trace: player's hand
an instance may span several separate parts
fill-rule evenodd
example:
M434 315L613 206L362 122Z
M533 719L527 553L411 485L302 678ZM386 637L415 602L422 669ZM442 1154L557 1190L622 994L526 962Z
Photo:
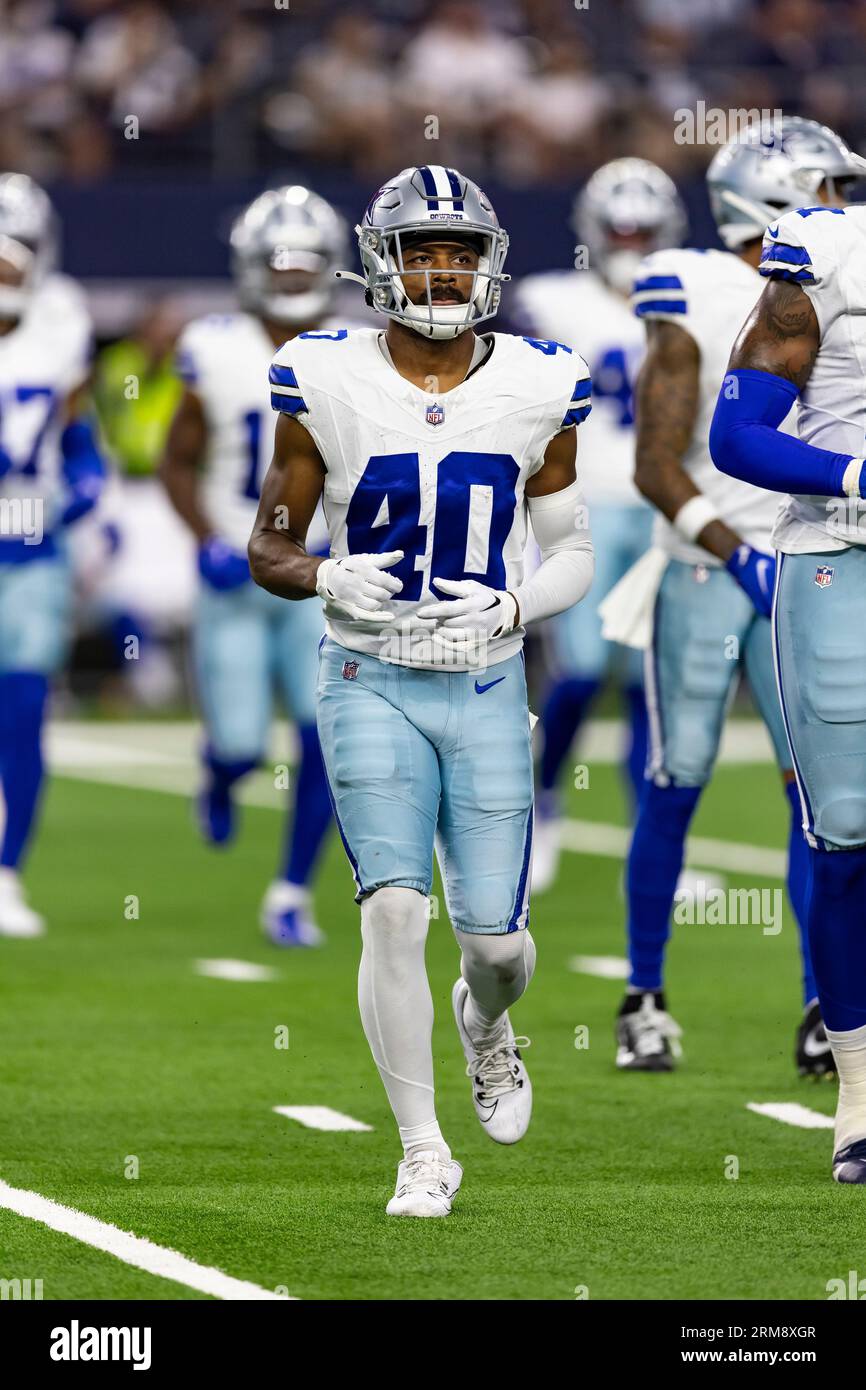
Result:
M775 557L755 549L743 542L726 562L726 569L751 599L756 609L762 616L770 617L771 613L776 570L776 562Z
M339 558L326 559L318 568L316 579L316 590L328 605L353 620L391 622L396 615L383 611L382 605L402 590L402 581L387 572L388 568L402 560L405 552L399 550L382 554L361 553Z
M496 590L475 580L458 581L434 578L431 585L454 598L428 604L418 610L417 617L435 625L433 635L436 641L450 649L456 657L469 651L477 651L479 644L491 638L506 635L514 628L518 604L508 592Z
M207 584L217 591L228 591L242 586L251 577L247 557L234 550L225 542L218 537L212 535L200 546L198 556L198 566L200 574Z

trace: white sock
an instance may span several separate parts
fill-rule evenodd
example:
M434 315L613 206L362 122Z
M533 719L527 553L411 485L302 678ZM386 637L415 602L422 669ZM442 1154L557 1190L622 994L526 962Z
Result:
M480 1043L496 1034L506 1010L525 992L534 970L536 954L534 942L528 929L502 935L492 935L455 931L461 950L461 973L470 990L464 1010L464 1022L473 1039Z
M866 1138L866 1024L854 1030L837 1032L825 1029L828 1040L831 1044L839 1079L839 1093L837 1106L834 1141L836 1152L854 1142Z
M361 904L362 955L359 972L358 997L363 1027L398 1126L405 1154L437 1148L448 1159L451 1155L435 1116L432 1046L433 1009L424 956L428 924L427 899L418 891L402 887L383 887Z

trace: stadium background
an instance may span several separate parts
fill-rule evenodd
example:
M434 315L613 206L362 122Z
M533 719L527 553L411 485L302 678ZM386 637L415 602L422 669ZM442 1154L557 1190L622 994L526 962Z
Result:
M670 953L675 1007L687 1037L687 1062L674 1081L611 1075L623 913L620 882L628 826L611 720L595 721L580 755L591 767L591 791L569 794L572 840L560 883L532 913L541 944L539 974L516 1022L531 1028L538 1105L531 1136L506 1160L475 1131L445 1003L456 963L447 930L431 932L429 963L437 1008L436 1053L443 1122L457 1134L468 1181L449 1231L388 1230L381 1214L395 1154L386 1105L362 1039L355 1005L356 936L348 868L332 842L316 899L329 948L277 959L256 932L256 907L273 862L282 802L266 772L247 787L241 843L218 860L195 840L187 800L195 785L197 737L191 720L141 720L140 709L188 716L183 631L168 633L173 678L138 685L136 663L111 663L112 642L83 603L72 681L60 691L50 743L53 778L27 882L50 927L43 943L4 943L1 1109L11 1117L0 1175L261 1285L308 1297L567 1298L707 1298L825 1298L826 1281L858 1266L863 1216L828 1180L827 1136L748 1114L751 1102L804 1102L830 1116L833 1092L805 1094L790 1060L798 1009L795 929L788 912L779 938L737 928L683 929ZM861 150L866 146L866 6L851 0L591 0L585 10L564 1L291 0L291 6L24 1L0 6L0 167L28 171L48 187L63 221L63 267L86 284L97 328L96 388L117 468L146 482L171 405L170 344L186 316L231 302L226 235L233 213L267 184L307 181L354 220L381 179L410 161L451 161L484 182L513 241L508 267L514 275L571 263L570 201L590 170L616 154L644 154L672 172L688 204L695 244L716 245L700 176L714 148L673 142L674 111L695 106L781 109L827 120ZM748 719L728 733L722 763L697 817L689 862L740 887L781 883L786 812L762 732ZM192 1294L0 1210L2 1272L45 1277L46 1297L188 1297ZM311 1134L271 1112L286 1103L327 1103L372 1125L368 1135ZM258 984L224 983L193 973L195 960L242 957L267 972ZM134 361L150 385L125 420L115 384ZM170 563L167 538L153 532L151 573ZM275 1052L272 1028L288 1022L291 1050ZM609 976L581 973L583 957L610 962ZM595 1041L584 1054L573 1041L578 1025ZM425 140L426 117L439 118L438 141ZM92 721L94 711L136 718Z

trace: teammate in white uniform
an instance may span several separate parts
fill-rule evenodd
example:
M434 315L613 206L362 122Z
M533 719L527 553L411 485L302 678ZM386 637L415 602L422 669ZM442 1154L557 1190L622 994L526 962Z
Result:
M389 318L387 330L306 335L284 346L271 369L275 408L281 413L250 552L253 575L264 587L293 600L324 596L328 632L320 657L317 717L336 815L356 879L363 943L358 992L363 1025L398 1124L404 1152L390 1215L447 1216L462 1175L438 1126L433 1095L432 1002L423 959L435 839L442 865L449 914L461 951L461 973L451 996L478 1117L491 1139L516 1143L529 1125L532 1088L506 1010L522 995L532 973L535 951L527 928L532 816L530 733L521 645L525 623L561 611L583 596L592 578L592 549L575 472L575 428L589 412L590 381L583 359L561 344L473 331L496 311L508 240L482 190L451 168L431 166L404 170L375 194L357 231L368 301ZM322 495L331 538L331 557L321 562L304 551L308 524ZM542 563L530 580L522 580L528 519L542 551Z
M718 473L709 454L708 435L729 346L763 285L757 272L768 199L791 197L798 167L780 132L777 144L757 130L720 150L707 172L712 209L727 251L665 250L646 259L637 276L634 309L648 326L648 350L637 393L637 485L658 510L654 542L667 558L655 603L653 640L646 659L651 741L648 779L627 861L627 886L630 980L617 1023L618 1066L635 1070L670 1070L679 1051L679 1030L667 1014L663 992L664 954L689 823L714 766L728 703L743 670L772 740L791 808L788 893L802 933L804 1011L795 1046L798 1068L817 1075L833 1067L822 1027L805 934L808 865L799 828L799 805L774 677L770 622L774 564L769 538L778 501L772 493Z
M866 1184L866 648L862 601L866 588L866 472L863 461L866 430L866 206L842 207L848 186L866 176L866 160L853 154L834 132L810 122L787 134L787 145L799 168L798 194L803 206L769 225L765 238L760 272L771 280L735 345L710 434L714 460L726 475L787 492L772 535L780 557L774 611L779 688L798 780L811 874L808 926L820 1004L840 1081L832 1173L839 1182ZM798 439L776 433L776 426L799 397Z
M73 283L53 273L56 242L53 211L46 194L25 175L0 175L0 772L6 820L0 840L0 935L37 936L45 929L42 919L26 903L18 875L35 821L43 775L41 734L50 679L62 663L67 649L71 590L67 536L69 528L94 507L106 475L90 423L82 415L83 388L89 374L92 332L81 294Z
M329 204L305 188L293 186L265 192L239 217L232 231L233 268L242 308L236 313L206 316L187 326L178 344L178 368L187 386L168 439L162 475L173 503L199 543L200 590L194 640L199 693L207 732L204 788L199 799L199 822L208 841L219 846L231 840L237 824L232 789L266 756L275 690L282 696L297 728L301 758L294 781L289 833L278 876L268 889L262 907L262 926L274 944L312 946L323 940L312 914L309 886L332 814L316 728L315 699L317 648L324 626L320 604L286 606L251 582L246 550L258 506L261 479L273 451L274 419L269 400L268 371L274 350L290 336L326 325L345 242L343 222ZM328 540L319 518L315 547L324 552Z
M658 248L678 245L685 232L685 212L672 180L660 169L643 159L623 158L604 165L594 173L574 203L573 226L579 240L578 257L588 257L588 266L524 278L515 296L518 319L532 333L580 347L591 369L594 407L584 437L586 463L581 466L581 482L591 512L596 561L595 579L588 600L550 621L553 675L542 714L543 745L539 768L533 860L533 891L543 891L554 882L558 865L559 835L557 784L576 735L606 678L615 673L627 706L629 731L624 767L635 806L643 787L647 746L646 710L640 657L635 651L604 640L597 604L648 548L653 514L634 486L634 437L633 386L644 351L644 331L628 304L634 276L642 257Z

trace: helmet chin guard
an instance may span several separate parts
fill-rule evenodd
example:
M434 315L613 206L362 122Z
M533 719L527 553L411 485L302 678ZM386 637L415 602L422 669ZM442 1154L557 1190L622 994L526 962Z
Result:
M457 171L439 165L405 169L372 197L362 223L356 229L368 300L373 308L433 341L452 339L497 314L504 280L503 268L509 241L482 189ZM470 280L465 302L453 305L437 304L433 297L433 271L410 272L426 278L426 294L418 304L410 301L403 279L405 274L404 249L408 237L416 241L421 236L434 240L470 241L481 248L477 270L451 272L456 278Z

